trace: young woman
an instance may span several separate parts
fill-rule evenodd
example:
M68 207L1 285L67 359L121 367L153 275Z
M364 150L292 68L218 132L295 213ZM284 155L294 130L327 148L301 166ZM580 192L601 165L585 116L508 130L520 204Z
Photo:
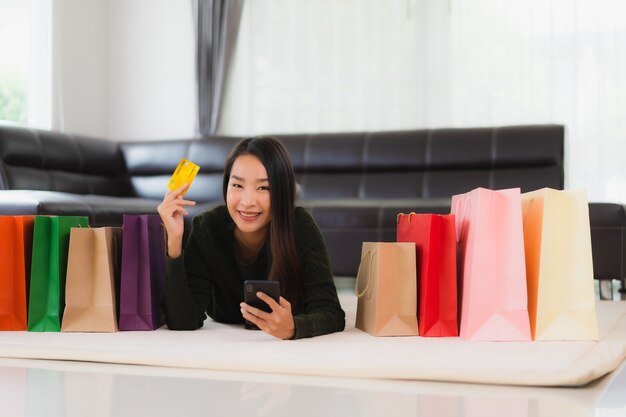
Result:
M340 306L329 265L326 246L318 227L309 213L302 208L294 207L295 189L294 173L287 151L279 141L271 137L258 137L243 140L234 147L226 162L223 180L223 193L226 204L196 216L184 253L182 248L185 208L196 203L184 199L182 194L188 185L167 193L158 209L167 232L167 277L164 301L165 316L168 327L175 330L190 330L202 327L207 314L216 321L224 323L244 323L246 319L273 336L283 339L295 339L342 331L345 326L345 315ZM259 291L258 297L270 306L270 314L244 303L243 281L264 279L275 280L280 283L281 295L278 303Z

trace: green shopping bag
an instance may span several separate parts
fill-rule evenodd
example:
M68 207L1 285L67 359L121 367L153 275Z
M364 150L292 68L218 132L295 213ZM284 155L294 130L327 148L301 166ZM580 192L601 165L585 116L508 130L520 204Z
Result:
M70 231L72 227L89 227L87 217L81 216L36 216L34 224L30 290L28 313L28 331L42 331L59 332L61 327L61 321L65 303L65 282Z

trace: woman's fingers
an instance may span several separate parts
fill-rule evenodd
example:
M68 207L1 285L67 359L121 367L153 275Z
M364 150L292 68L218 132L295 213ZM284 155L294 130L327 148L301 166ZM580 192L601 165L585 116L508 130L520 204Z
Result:
M189 184L184 184L175 190L171 190L166 193L164 198L157 208L158 213L162 218L164 222L171 223L178 221L181 221L178 218L189 214L183 207L188 206L194 206L197 202L190 200L184 200L182 193L188 188Z
M291 303L281 296L279 299L280 306L291 311Z
M271 314L249 305L245 303L241 303L240 306L243 313L244 311L248 313L257 318L261 319L265 321L269 320Z
M161 215L170 216L174 214L175 212L179 211L187 214L187 211L182 207L187 206L195 206L196 202L189 200L173 200L169 201L164 201L158 206L157 210Z
M166 193L164 197L163 202L170 201L177 199L181 199L183 198L183 194L185 191L189 186L189 184L183 184L182 186L174 190L170 190Z
M161 203L164 205L168 205L173 204L181 206L192 206L196 205L196 201L182 199L182 196L178 196L180 197L172 200L165 200Z
M272 311L275 311L280 307L278 303L271 297L260 291L256 293L257 297L266 303L270 307Z
M271 328L269 321L258 316L254 314L251 310L253 309L257 312L268 314L260 310L252 308L251 306L245 305L251 309L249 311L243 307L241 309L242 317L246 320L254 324L261 330L269 334L274 335Z
M272 308L272 312L268 313L242 302L240 305L242 316L247 320L253 323L263 331L275 337L282 339L288 339L292 338L295 332L295 325L291 311L290 303L281 296L279 300L280 304L262 292L258 292L257 296L268 304Z
M170 190L172 191L168 192L177 197L177 196L182 195L183 192L188 188L189 184L185 183L178 188L174 190Z

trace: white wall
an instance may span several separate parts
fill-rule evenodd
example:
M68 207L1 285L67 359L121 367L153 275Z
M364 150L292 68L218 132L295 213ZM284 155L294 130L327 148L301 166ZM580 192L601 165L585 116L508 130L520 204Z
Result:
M52 13L53 17L52 32L53 39L52 52L52 129L57 130L103 137L107 135L106 58L106 44L105 27L106 11L105 2L101 0L84 1L80 0L56 0L53 4Z
M109 137L131 139L193 137L195 126L195 52L191 0L109 0L107 34L109 43L108 54L108 113Z
M122 140L183 138L194 136L196 119L194 38L191 1L151 0L54 0L54 46L53 57L55 70L53 108L53 128L69 132Z

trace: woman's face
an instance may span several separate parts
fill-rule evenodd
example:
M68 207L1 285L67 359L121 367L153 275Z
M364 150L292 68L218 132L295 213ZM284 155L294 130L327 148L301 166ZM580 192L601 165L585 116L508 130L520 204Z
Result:
M228 210L238 229L245 233L265 232L271 219L270 210L270 198L269 181L265 167L257 157L249 154L238 156L232 166L227 190L226 201Z

